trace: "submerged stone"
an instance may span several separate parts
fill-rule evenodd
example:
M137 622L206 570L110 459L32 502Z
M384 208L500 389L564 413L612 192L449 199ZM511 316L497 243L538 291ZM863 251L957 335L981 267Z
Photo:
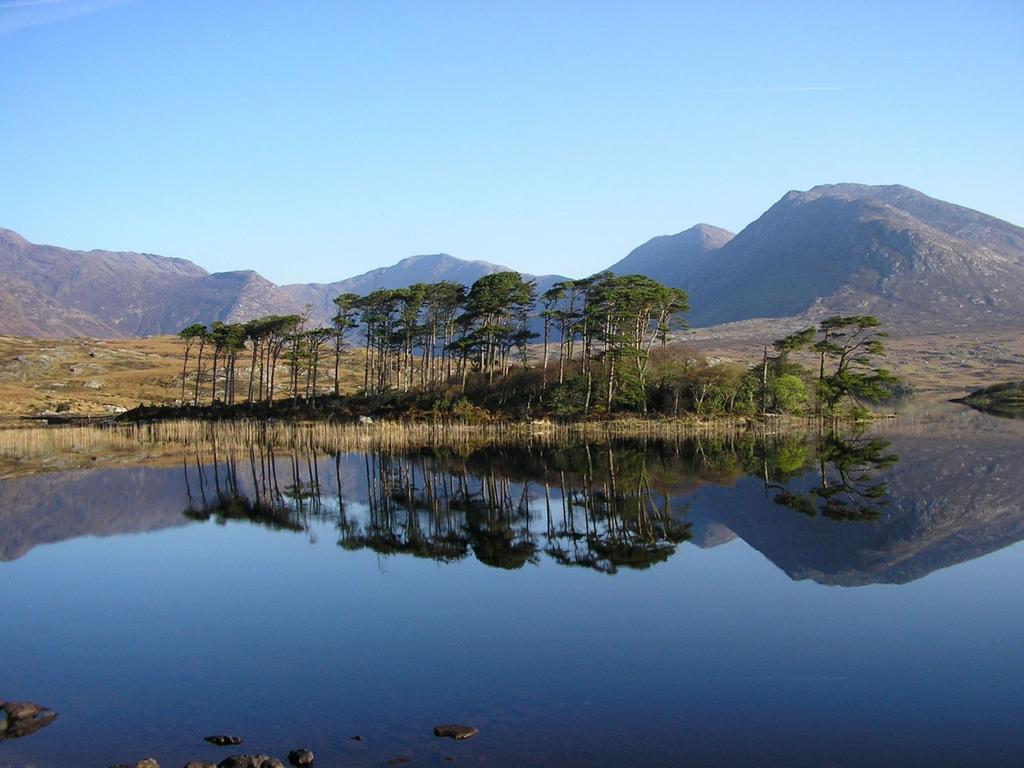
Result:
M0 701L0 739L10 739L23 737L33 733L53 722L58 717L57 713L51 711L46 707L30 702Z
M435 736L451 738L457 740L462 740L470 738L478 734L479 730L475 727L471 726L454 724L436 726L433 730Z
M218 734L220 735L212 735L204 737L204 740L218 746L235 746L240 744L243 742L243 738L238 736Z
M229 757L219 763L217 768L284 768L283 764L277 759L264 754L257 755L237 755Z

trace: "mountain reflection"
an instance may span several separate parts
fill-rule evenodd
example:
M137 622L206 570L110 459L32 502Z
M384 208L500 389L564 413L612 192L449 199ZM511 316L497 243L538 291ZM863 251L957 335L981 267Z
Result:
M888 502L886 482L879 473L898 461L883 438L831 435L815 437L793 435L767 440L747 436L716 440L696 439L673 442L615 441L602 445L494 447L463 454L448 450L425 450L404 454L370 453L321 457L253 448L245 455L197 455L182 465L188 503L185 515L193 520L245 520L274 529L308 532L313 521L329 521L336 527L339 547L349 550L370 550L383 555L410 555L448 563L471 556L492 568L515 569L539 562L542 553L555 563L613 574L622 568L641 569L665 561L693 536L688 495L705 485L729 485L748 475L762 480L766 499L805 514L865 523L877 519Z

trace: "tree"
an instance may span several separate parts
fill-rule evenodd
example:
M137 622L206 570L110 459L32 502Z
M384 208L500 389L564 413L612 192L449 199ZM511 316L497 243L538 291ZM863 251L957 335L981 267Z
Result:
M488 383L492 383L496 369L504 374L508 372L510 351L519 348L524 368L527 364L526 351L528 341L536 336L528 328L529 313L534 307L536 299L536 287L535 282L524 280L518 272L501 272L483 276L471 286L467 298L466 311L463 318L469 342L479 357L479 369L488 374Z
M881 323L876 317L868 315L841 316L835 315L821 321L817 327L808 328L779 340L774 344L782 359L791 352L805 347L813 351L819 356L818 389L819 399L823 411L833 411L843 399L878 401L890 395L898 380L890 371L875 365L877 358L885 355L884 339L889 335L881 329Z
M286 345L293 341L294 334L302 323L302 318L298 315L279 316L275 315L267 318L267 331L266 358L267 364L266 399L269 406L273 406L276 383L276 370L282 353Z
M185 352L182 373L182 379L181 400L184 404L188 362L190 353L193 347L197 342L201 343L205 337L206 333L206 328L205 324L199 323L195 323L180 331L178 335L185 342ZM198 371L197 373L197 382L198 380Z
M640 403L646 411L646 377L652 347L656 341L666 342L670 320L689 308L686 292L667 287L643 275L617 276L607 272L596 275L586 287L586 308L584 314L584 347L592 349L595 341L601 346L596 358L604 365L606 409L610 414L617 390L626 382L633 384L626 389L626 400L631 403ZM629 366L628 376L624 366Z
M332 329L324 328L316 328L308 331L304 334L309 358L309 367L307 371L307 396L315 405L320 352L322 348L333 335Z
M357 294L347 293L336 296L333 302L337 308L337 312L332 321L334 348L334 395L338 396L340 392L340 362L341 354L347 346L346 334L358 325L358 303L360 298Z

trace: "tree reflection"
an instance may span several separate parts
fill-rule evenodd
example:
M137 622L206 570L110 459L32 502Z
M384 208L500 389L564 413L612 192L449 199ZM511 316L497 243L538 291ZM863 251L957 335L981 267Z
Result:
M822 437L817 450L817 482L812 488L802 489L769 482L766 475L766 492L775 491L774 502L811 516L820 514L831 519L868 521L877 519L888 504L887 483L878 477L878 472L892 466L899 461L895 454L887 452L892 443L881 438L856 435L845 437L834 433Z
M674 441L610 440L603 444L498 446L466 453L440 449L403 453L374 452L321 456L253 447L245 454L195 456L182 466L188 497L187 517L198 520L246 520L274 529L313 533L312 521L330 521L337 532L337 545L351 551L367 550L382 555L408 555L449 563L471 556L489 566L512 570L538 563L543 554L559 564L613 574L624 568L642 569L667 560L691 535L689 494L706 484L728 485L747 475L759 475L776 502L802 512L838 519L871 520L885 501L885 484L873 474L897 461L883 440L829 436L815 442L802 435L767 438L738 434L731 437Z

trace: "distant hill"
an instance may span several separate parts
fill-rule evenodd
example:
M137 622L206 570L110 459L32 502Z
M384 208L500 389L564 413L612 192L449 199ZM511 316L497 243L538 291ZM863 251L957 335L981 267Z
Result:
M874 313L896 328L918 329L1021 326L1024 322L1024 229L1004 221L929 197L906 187L841 184L816 187L806 192L790 192L728 242L704 256L693 270L684 265L664 279L689 291L693 308L689 320L695 327L761 317L785 317L804 313Z
M330 283L317 283L285 285L281 289L300 307L312 307L312 317L317 321L328 322L334 313L333 299L343 293L367 294L377 289L396 289L419 283L450 281L469 286L481 277L498 272L511 271L511 268L483 261L469 261L456 258L447 254L415 255L388 267L378 268L344 280ZM553 275L535 276L523 273L524 278L537 280L539 294L552 284L565 278Z
M276 286L251 270L211 274L190 261L134 252L78 251L31 243L10 230L0 229L0 333L58 338L83 335L104 338L130 337L174 333L192 322L219 320L229 321L278 312L295 311L293 301Z
M686 283L698 268L702 267L715 252L735 236L726 230L706 224L699 224L680 233L655 237L632 251L623 259L609 267L609 271L619 275L632 274L642 274L666 284L678 286Z
M379 288L400 288L416 283L450 280L469 285L483 275L510 269L481 261L466 261L445 254L409 257L391 266L332 283L277 286L254 271L237 271L211 274L190 261L135 252L79 251L31 243L13 231L0 228L0 334L56 338L83 336L99 338L123 338L176 333L193 322L242 321L269 314L303 313L309 305L312 323L328 323L334 314L333 298L343 292L365 294ZM553 275L536 278L541 292L561 278Z

